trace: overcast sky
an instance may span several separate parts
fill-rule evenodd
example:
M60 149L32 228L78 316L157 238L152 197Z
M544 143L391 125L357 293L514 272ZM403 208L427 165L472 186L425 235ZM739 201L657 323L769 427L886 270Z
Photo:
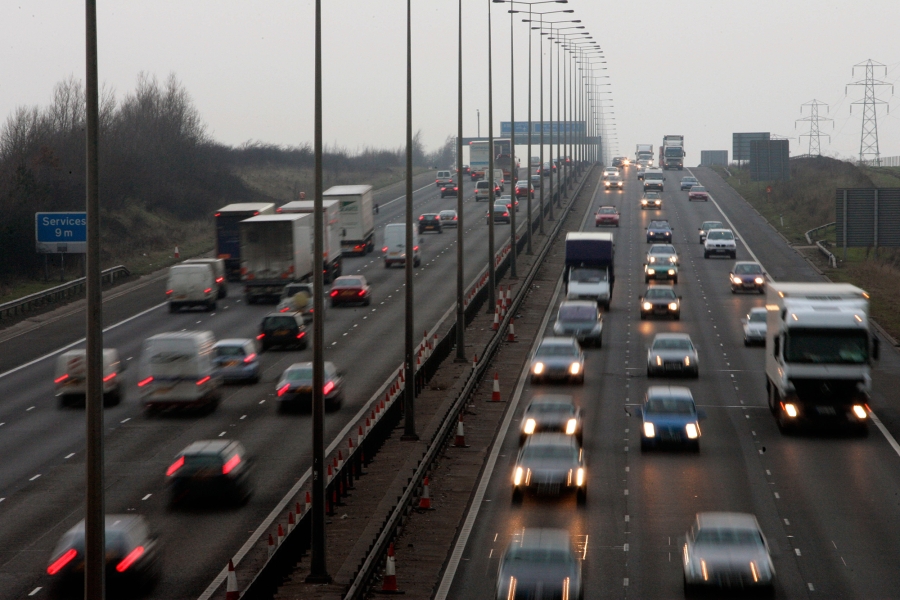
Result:
M694 0L612 3L595 0L570 0L567 5L548 3L533 6L534 10L574 9L575 13L548 15L545 20L577 18L605 51L608 115L612 152L633 155L635 143L661 144L663 134L684 134L689 166L699 163L699 150L731 150L732 132L768 131L791 138L791 154L806 153L808 124L794 121L811 114L800 106L814 99L829 105L832 122L821 123L823 154L858 157L863 109L850 103L863 99L863 86L844 87L865 77L865 71L851 67L870 58L887 66L876 71L876 78L894 84L900 77L900 46L897 42L900 1L756 0L748 2ZM312 143L314 4L311 0L152 0L99 1L99 78L121 96L132 91L140 71L164 79L173 72L191 95L214 140L231 145L252 141L289 145ZM327 0L323 1L324 142L354 151L366 147L402 147L405 138L406 2L402 0ZM84 3L58 0L6 0L0 4L0 41L4 49L0 70L0 116L7 117L18 106L48 105L55 84L71 76L84 79ZM457 131L457 2L453 0L413 0L413 128L421 131L426 148L434 149ZM481 111L481 134L487 134L487 13L493 14L494 117L495 135L510 113L510 7L485 0L463 0L464 136L477 135L477 109ZM885 85L875 92L888 104L877 110L881 156L900 156L900 99ZM516 120L527 120L528 26L514 15ZM538 120L538 37L533 36L534 120Z

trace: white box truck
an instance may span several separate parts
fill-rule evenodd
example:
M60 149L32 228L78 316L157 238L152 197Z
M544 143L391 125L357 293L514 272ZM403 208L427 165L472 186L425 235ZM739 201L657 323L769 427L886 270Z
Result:
M313 217L309 214L276 214L256 216L241 222L241 277L247 302L253 304L263 297L277 303L285 286L291 282L311 280L313 272Z
M275 213L275 203L234 203L221 208L214 213L216 232L216 257L224 260L226 269L228 281L240 281L240 232L239 225L240 221L254 216Z
M872 334L868 317L868 294L857 286L841 283L782 283L770 282L767 290L766 369L768 404L782 431L789 431L804 425L837 425L853 429L864 435L868 429L868 404L871 387L871 364L878 358L879 340Z
M324 243L323 268L325 282L330 283L335 278L341 275L342 269L341 227L340 210L340 202L336 200L323 200L323 219L324 223L323 238ZM276 210L280 214L314 214L314 201L308 200L301 200L287 203Z
M364 255L374 250L374 199L371 185L343 185L331 187L323 193L323 200L335 200L340 203L341 247L343 254L351 254Z
M589 300L609 310L615 277L614 270L615 242L612 233L568 232L565 239L565 264L564 279L566 283L566 299L571 300Z

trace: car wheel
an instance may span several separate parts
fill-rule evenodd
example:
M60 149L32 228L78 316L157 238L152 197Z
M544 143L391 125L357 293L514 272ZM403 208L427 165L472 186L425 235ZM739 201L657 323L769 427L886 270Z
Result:
M640 444L640 448L641 452L646 452L651 448L646 440L642 438Z
M759 291L760 294L765 294L765 288L760 288Z
M699 243L702 244L703 244L703 241L705 241L701 238L699 238Z
M390 263L386 261L385 260L384 267L385 269L389 269L390 267Z
M750 346L750 342L749 341L745 336L744 341L744 345L745 347L749 347Z
M170 302L169 307L169 312L172 313L176 313L179 311L179 307L175 304Z
M414 259L413 266L417 268L418 267L419 267L421 263L420 259Z
M678 321L679 319L680 321L680 312L678 312L673 315L674 320Z
M653 373L651 369L648 364L647 371L647 376L648 378L652 378L653 377Z
M695 369L692 374L692 378L697 379L699 378L699 369Z
M704 252L704 259L708 259L709 257L709 253L705 251Z
M370 306L371 302L371 299L367 297L364 301L363 304L363 306Z
M603 336L599 337L596 344L597 348L602 348L602 337Z

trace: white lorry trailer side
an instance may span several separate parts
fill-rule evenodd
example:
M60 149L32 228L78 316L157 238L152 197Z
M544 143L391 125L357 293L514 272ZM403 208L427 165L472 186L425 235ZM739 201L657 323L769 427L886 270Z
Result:
M351 254L364 255L374 250L374 199L371 185L342 185L331 187L323 193L323 200L335 200L339 202L341 231L341 248L343 254Z
M323 238L324 244L323 265L324 279L325 283L330 283L335 278L341 275L342 269L341 227L340 214L340 202L336 200L323 200ZM314 214L314 201L308 200L301 200L286 203L277 210L279 214Z
M240 266L241 262L240 249L240 221L257 215L274 214L275 210L275 203L235 203L221 208L214 214L216 231L216 257L225 260L226 275L229 281L240 281Z
M868 316L868 294L856 286L840 283L782 283L770 282L767 293L766 369L768 404L782 431L818 424L848 426L864 435L868 426L868 403L871 386L871 364L878 356L878 341L871 331Z
M256 216L241 222L241 253L242 257L241 276L247 302L251 304L264 297L277 302L285 285L291 282L308 281L313 275L313 217L309 214L277 214Z

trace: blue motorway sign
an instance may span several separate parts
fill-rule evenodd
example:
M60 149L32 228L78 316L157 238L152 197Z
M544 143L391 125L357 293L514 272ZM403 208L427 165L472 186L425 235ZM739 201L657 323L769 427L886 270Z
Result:
M86 212L55 212L53 213L35 213L35 227L36 249L37 253L86 253Z

